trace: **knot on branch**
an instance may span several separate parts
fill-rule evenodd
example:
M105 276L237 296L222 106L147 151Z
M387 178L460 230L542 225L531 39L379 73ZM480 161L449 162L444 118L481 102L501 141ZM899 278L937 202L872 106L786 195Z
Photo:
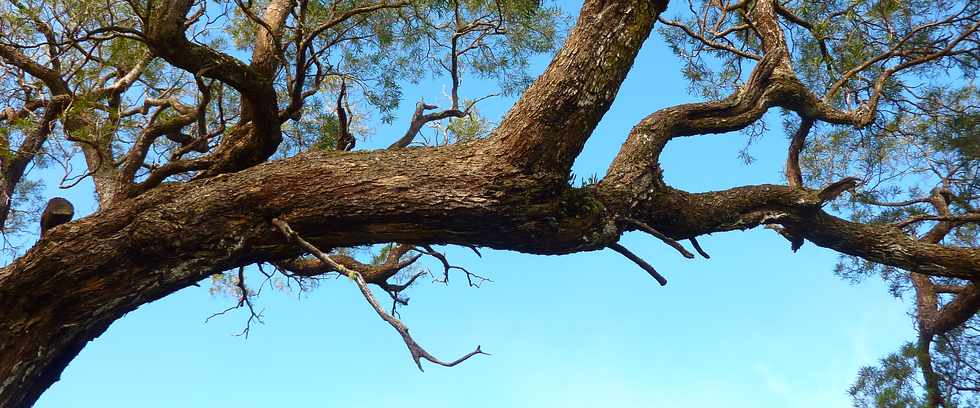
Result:
M42 214L40 221L41 235L44 236L47 231L57 226L71 221L74 215L74 207L68 200L61 197L55 197L49 200Z

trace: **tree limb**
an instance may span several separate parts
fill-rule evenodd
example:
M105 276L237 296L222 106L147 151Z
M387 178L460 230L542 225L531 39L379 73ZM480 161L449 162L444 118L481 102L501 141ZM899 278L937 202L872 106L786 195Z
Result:
M296 242L324 263L329 265L337 271L351 279L358 287L362 294L378 315L393 327L400 334L419 370L424 371L421 364L421 358L438 365L452 367L478 354L486 354L478 345L475 350L455 360L448 362L443 361L433 356L418 344L411 336L407 327L399 320L386 312L373 295L364 278L359 272L349 269L334 261L327 255L301 237L284 222L273 218L272 223L278 227L290 240Z

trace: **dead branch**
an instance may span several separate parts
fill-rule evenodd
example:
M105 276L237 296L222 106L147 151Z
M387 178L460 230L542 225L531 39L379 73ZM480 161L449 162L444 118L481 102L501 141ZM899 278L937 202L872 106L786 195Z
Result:
M423 348L410 336L408 327L399 320L384 310L370 290L367 283L359 272L349 269L332 260L329 256L304 239L286 223L278 219L273 219L272 223L278 227L289 240L294 241L323 262L330 265L340 273L350 278L358 287L362 294L378 315L398 331L409 350L419 370L424 371L421 364L421 358L435 364L450 367L454 366L478 354L489 354L482 351L479 345L473 351L453 361L445 362L433 356Z
M628 217L623 218L630 223L636 226L643 231L648 233L659 239L678 251L686 258L693 259L694 255L688 251L681 244L675 240L658 231L649 225L641 221Z
M638 265L655 279L661 286L665 286L667 284L667 280L648 263L618 243L613 243L608 245L609 248L621 254Z

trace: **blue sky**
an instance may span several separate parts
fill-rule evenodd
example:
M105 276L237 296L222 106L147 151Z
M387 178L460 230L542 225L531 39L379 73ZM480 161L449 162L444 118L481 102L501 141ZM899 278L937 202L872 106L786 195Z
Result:
M417 340L438 358L453 359L479 345L493 356L478 356L452 369L429 365L423 374L416 369L396 332L376 316L352 283L344 280L328 281L311 294L267 292L257 300L266 322L253 328L248 339L232 336L244 326L246 314L233 312L204 324L206 317L232 304L234 299L210 296L207 281L145 306L117 321L105 334L89 344L38 402L37 407L257 407L261 406L542 407L849 407L846 391L860 366L874 363L914 335L905 304L891 297L878 279L851 286L831 273L837 255L808 243L795 255L785 240L767 229L700 237L712 259L687 260L653 238L630 232L623 243L652 263L670 282L665 288L620 255L608 250L557 257L484 250L482 260L466 249L446 248L453 261L495 281L478 289L466 287L463 276L454 276L449 286L425 282L410 289L411 304L400 312ZM574 166L578 176L602 175L634 123L659 108L696 100L687 90L677 61L655 33L645 46L613 106ZM693 192L760 183L778 183L788 140L778 130L757 141L750 152L759 160L746 166L736 154L745 144L744 136L733 134L696 137L671 142L662 158L667 182ZM435 81L407 91L399 122L379 129L362 147L383 147L401 135L413 104L420 96L438 104L443 85ZM83 215L92 211L91 185L68 192L50 188L48 194L68 196ZM514 99L497 98L479 105L484 114L497 120ZM464 96L477 97L488 84L464 83ZM548 58L540 58L535 69L542 70Z

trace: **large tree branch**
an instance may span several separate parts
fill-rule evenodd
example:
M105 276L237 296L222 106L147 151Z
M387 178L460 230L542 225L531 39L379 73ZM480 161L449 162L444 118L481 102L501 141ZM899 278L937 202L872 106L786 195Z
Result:
M269 222L274 216L282 219L319 247L338 247L377 242L466 243L544 253L562 253L597 244L580 240L583 235L594 236L590 225L552 221L560 214L557 198L531 202L543 197L529 179L498 165L506 160L480 144L432 149L406 149L365 153L315 152L226 175L185 184L162 186L130 200L119 202L90 217L52 229L23 257L0 272L0 308L6 312L0 322L0 332L10 333L0 344L0 401L9 406L32 401L55 380L63 368L88 341L101 333L112 321L140 305L166 295L214 273L262 260L273 261L297 256L300 249L286 243ZM569 220L596 218L572 213ZM330 183L311 182L311 174ZM70 295L62 292L65 285L75 288Z
M43 145L50 135L54 123L57 119L71 103L71 93L59 70L46 67L36 62L18 49L4 44L0 44L0 60L14 66L39 79L47 86L50 93L50 100L44 104L45 109L43 114L36 123L34 129L24 136L16 152L4 151L0 163L0 223L0 231L3 231L12 206L13 192L23 176L28 165L40 151ZM9 142L5 135L4 145L5 149L10 149ZM15 115L3 115L7 121L12 121Z
M876 262L926 274L973 280L980 278L980 249L945 246L913 239L900 229L887 225L873 225L850 222L824 212L820 207L824 202L816 191L773 185L741 187L719 191L693 194L670 188L658 192L639 202L629 210L632 217L642 220L673 239L679 240L714 232L741 230L767 224L779 224L791 229L816 245ZM601 195L615 197L617 192L601 191ZM612 205L609 198L603 201Z
M505 117L494 136L501 141L501 147L511 152L509 161L523 168L553 172L556 178L569 169L596 125L611 104L636 55L658 16L666 8L667 0L634 2L624 1L597 2L589 0L582 8L578 22L564 45L545 71L523 95Z
M185 35L187 14L193 4L193 0L168 0L155 9L159 12L146 22L145 39L154 54L161 57L174 66L194 74L216 79L233 87L241 94L243 111L240 124L226 134L215 151L190 167L210 166L201 176L209 177L250 167L265 161L274 154L282 140L276 94L273 83L275 66L272 45L259 46L256 51L267 50L258 53L263 59L254 68L231 56L216 51L206 46L190 42ZM288 14L288 7L280 2L272 2L269 11L269 21L281 25Z
M668 188L659 177L658 156L665 143L674 137L733 130L751 123L773 105L808 112L817 110L789 69L784 42L770 1L756 2L754 27L765 40L765 55L745 88L724 101L665 109L635 128L605 180L593 187L574 189L565 184L570 164L611 102L638 49L666 2L587 1L575 30L547 70L514 107L490 139L449 146L364 152L313 151L270 163L236 162L237 172L176 184L163 184L140 195L102 208L97 214L53 228L22 257L0 271L0 333L11 334L0 339L0 405L29 405L51 384L82 347L125 313L216 273L258 262L279 262L300 256L305 250L287 242L272 220L282 221L317 249L387 242L465 244L543 254L560 254L601 249L615 244L625 229L644 225L671 240L778 223L818 245L885 264L936 275L975 279L980 275L980 250L915 242L895 227L855 224L820 211L827 198L807 189L765 185L694 194ZM170 0L174 8L157 8L149 36L165 59L182 68L250 88L250 79L264 81L254 70L187 41L182 31L190 0ZM269 137L251 122L240 127L256 137ZM205 67L190 59L218 58L215 66ZM180 161L169 164L193 168L203 162Z
M248 65L232 56L216 51L206 46L190 42L185 35L187 15L194 3L194 0L163 0L154 9L155 14L144 22L144 40L154 54L161 57L174 66L192 73L200 73L228 84L244 95L252 96L265 94L271 86L271 79L263 75Z
M0 341L0 376L12 379L0 386L0 397L35 398L87 341L101 333L111 321L141 305L221 271L257 262L289 259L301 253L295 246L286 244L269 220L280 218L317 246L325 248L384 242L469 244L543 254L556 254L603 248L617 241L622 229L616 222L619 215L590 188L554 194L540 194L547 182L526 177L505 163L507 157L488 148L485 143L358 153L312 152L235 173L189 183L162 186L137 197L113 205L92 216L54 228L24 256L0 272L0 310L6 311L0 330L24 341ZM752 186L728 191L694 194L677 191L651 198L628 214L675 239L772 223L792 225L813 242L881 262L949 276L975 276L980 264L980 251L917 243L897 230L853 224L821 213L817 193L777 186ZM310 182L310 174L331 183ZM62 290L66 285L75 288L70 294Z

